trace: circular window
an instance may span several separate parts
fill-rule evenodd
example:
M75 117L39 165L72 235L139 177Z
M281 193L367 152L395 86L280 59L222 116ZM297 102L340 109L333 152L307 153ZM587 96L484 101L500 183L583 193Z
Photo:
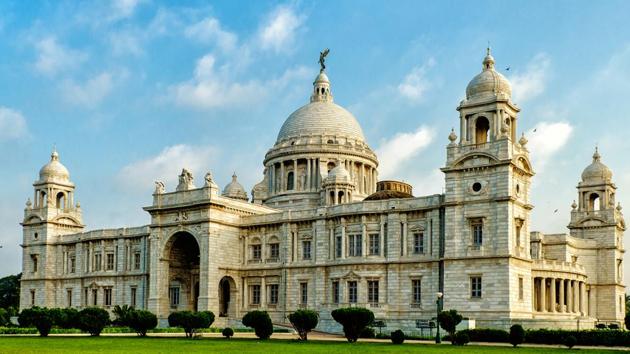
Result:
M477 182L475 182L472 186L473 191L475 192L479 192L482 188L482 187L481 183Z

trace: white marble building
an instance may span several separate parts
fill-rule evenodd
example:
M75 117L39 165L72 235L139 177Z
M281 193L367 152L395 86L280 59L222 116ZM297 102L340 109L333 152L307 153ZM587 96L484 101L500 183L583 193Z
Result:
M130 305L150 310L163 319L174 310L210 310L217 314L217 325L235 324L250 309L265 309L277 324L286 322L286 315L299 307L319 310L321 330L340 330L330 318L330 310L343 306L366 306L391 329L413 330L418 322L436 316L436 293L442 292L444 309L456 309L476 322L477 327L507 327L516 322L528 327L592 328L595 323L623 323L625 308L622 270L624 221L610 170L602 162L598 151L582 174L566 234L547 234L530 231L530 185L534 175L525 137L517 134L519 108L511 101L511 85L494 67L494 60L488 51L481 71L466 87L466 99L459 104L459 133L450 132L444 168L445 193L413 198L409 184L393 181L378 181L378 161L353 114L334 103L330 82L323 69L316 78L309 103L291 114L282 126L276 142L264 158L264 179L253 187L251 201L236 177L221 191L209 173L201 185L194 183L191 173L183 169L177 189L167 192L163 183L157 181L152 205L144 208L151 216L148 226L85 231L80 206L74 203L75 187L55 151L41 171L23 215L23 275L21 285L21 309L32 306L67 307Z

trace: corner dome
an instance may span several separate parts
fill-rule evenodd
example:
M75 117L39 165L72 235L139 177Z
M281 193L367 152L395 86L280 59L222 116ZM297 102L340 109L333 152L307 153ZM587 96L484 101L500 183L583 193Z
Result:
M512 90L510 82L500 73L495 70L495 61L490 52L490 48L487 49L487 54L483 61L483 68L482 72L474 77L469 83L466 89L466 98L470 99L500 96L507 98L511 97Z
M593 155L593 162L583 170L581 177L583 183L607 183L611 182L612 178L612 172L606 165L601 162L601 156L598 151L597 147Z
M39 181L55 181L68 183L70 175L68 169L64 165L59 162L59 156L55 148L51 154L51 158L50 162L45 165L40 169L39 176Z
M223 190L222 195L229 198L242 200L247 201L248 199L247 193L241 184L237 180L237 175L233 173L232 180Z
M349 173L347 169L342 165L344 164L339 164L331 170L328 174L327 179L336 180L341 180L350 181L351 178Z

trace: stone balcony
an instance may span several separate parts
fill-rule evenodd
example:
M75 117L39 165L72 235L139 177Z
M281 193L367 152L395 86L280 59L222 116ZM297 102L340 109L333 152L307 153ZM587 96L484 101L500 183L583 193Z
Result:
M532 276L538 276L542 274L547 275L550 273L554 273L558 274L560 273L576 275L581 276L586 276L586 272L584 266L577 263L568 262L555 260L537 259L532 263Z

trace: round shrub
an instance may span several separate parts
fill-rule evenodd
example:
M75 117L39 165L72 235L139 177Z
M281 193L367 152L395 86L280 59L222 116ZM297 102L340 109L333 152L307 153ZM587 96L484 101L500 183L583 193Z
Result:
M119 305L115 305L112 311L115 317L115 319L111 322L115 326L129 326L130 315L134 310L133 306L125 305L121 306Z
M261 339L268 339L272 335L273 331L273 325L271 319L266 311L251 311L246 314L245 315L242 320L243 325L253 328L257 337Z
M569 335L564 339L564 343L562 343L570 349L577 344L577 340L575 336L571 335Z
M376 338L376 333L373 327L366 327L361 333L359 337L362 338L366 338L370 339L372 338Z
M356 342L359 337L366 327L374 321L374 313L368 309L357 307L350 307L333 310L331 314L334 320L342 325L343 327L344 334L348 341L352 343Z
M525 336L525 332L522 326L518 324L517 324L510 326L509 340L511 344L515 347L523 343Z
M221 333L226 339L230 339L234 334L233 328L227 327L223 329Z
M317 312L311 310L305 309L301 309L291 314L287 317L295 329L298 333L300 340L306 341L308 333L317 326L319 317Z
M441 311L438 315L438 322L440 327L447 331L453 339L456 331L456 326L461 322L463 318L455 309L447 311Z
M467 333L463 332L457 332L453 337L452 344L456 345L461 346L468 344L470 341L470 339Z
M78 328L79 312L78 310L71 308L54 308L50 309L50 313L53 320L53 324L58 327L63 329L67 329Z
M99 336L103 329L105 327L110 324L110 320L109 313L105 310L101 308L93 307L89 307L80 311L79 314L78 326L81 331L90 333L91 336Z
M401 344L404 342L405 338L404 332L402 330L398 329L398 330L391 332L391 340L393 344Z
M156 315L148 311L144 310L133 310L126 314L126 325L132 329L140 336L145 336L148 330L156 328L158 322Z
M206 328L210 326L214 321L214 314L209 311L194 312L188 311L181 311L179 312L175 312L170 314L168 318L169 326L174 327L182 327L186 333L186 337L192 338L194 334L197 329Z
M29 309L25 309L19 314L18 321L21 327L29 327L33 326L36 327L40 335L40 336L47 337L54 323L50 310L46 308L33 307Z

